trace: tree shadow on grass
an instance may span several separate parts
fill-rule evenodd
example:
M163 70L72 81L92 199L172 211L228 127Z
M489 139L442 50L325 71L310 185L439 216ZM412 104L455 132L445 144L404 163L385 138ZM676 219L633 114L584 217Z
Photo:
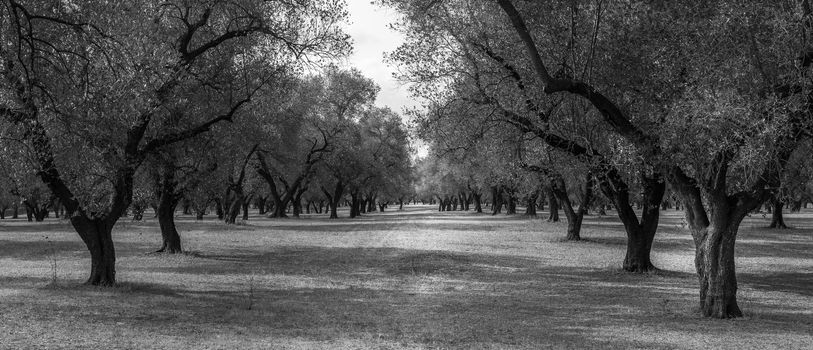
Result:
M781 291L799 294L809 296L813 296L813 273L791 272L775 272L768 274L762 274L742 273L738 274L738 280L742 283L748 284L751 287L767 291Z
M642 347L653 348L675 346L658 342L658 337L644 332L642 339L616 338L594 333L597 328L619 327L628 331L637 324L657 325L663 329L695 332L700 318L689 308L696 296L664 291L664 287L679 289L684 283L683 279L654 280L628 275L615 275L592 271L543 268L508 280L499 288L510 289L509 293L463 288L440 288L428 292L414 288L434 283L456 283L464 285L471 281L456 279L444 282L435 278L418 278L385 288L339 285L335 287L287 288L262 283L230 289L179 290L177 294L162 294L164 287L147 286L133 291L134 297L143 294L169 297L161 299L136 299L153 305L143 305L125 318L110 315L110 322L125 322L133 326L172 327L179 319L153 315L140 309L174 313L180 310L191 314L183 325L185 331L195 330L206 333L215 325L240 328L249 337L269 333L318 341L328 341L347 336L365 338L371 333L386 341L415 343L446 348L469 348L479 343L499 347L557 344L569 348L586 348L616 345L620 348ZM703 334L727 334L729 326L710 324ZM776 313L761 316L773 322L793 321L792 316ZM456 263L469 265L472 261L455 257ZM777 324L767 331L788 330ZM596 315L613 321L609 323L598 320Z
M331 222L322 224L282 225L267 226L268 229L276 231L313 232L319 233L320 232L332 233L362 231L407 231L411 232L424 231L465 231L469 230L484 231L493 231L499 227L495 225L479 225L475 223L470 224L456 223L452 224L442 223L407 223L380 221L357 222L347 221Z
M809 239L805 242L793 241L787 239L787 237L772 237L773 235L769 234L764 236L752 236L745 238L738 239L736 243L737 245L736 250L738 255L757 257L787 257L811 259L811 251L813 251L813 240Z
M371 335L387 341L447 348L470 348L478 344L497 348L554 344L567 348L615 347L622 348L663 346L651 337L644 339L613 339L594 332L599 328L628 330L636 325L650 325L651 329L695 331L700 319L691 308L697 301L695 279L692 274L673 273L634 275L613 270L548 266L540 259L395 248L330 248L302 246L273 248L267 252L252 250L227 251L222 254L202 254L193 260L193 266L151 268L158 272L169 274L210 276L228 273L224 278L213 277L208 284L176 284L169 278L167 284L138 281L123 282L121 287L112 289L80 288L45 293L52 299L63 293L75 301L60 310L89 323L118 324L151 331L174 329L181 334L210 334L217 328L239 329L245 336L261 338L268 334L322 341L344 338L368 339ZM786 325L797 317L780 311L763 315L766 331L787 331ZM38 312L47 313L54 308L48 299L34 299ZM705 333L712 334L730 332L729 326L708 323ZM104 303L108 313L93 314L82 311L94 303ZM797 275L799 289L807 277Z
M76 241L51 240L41 239L43 240L29 241L5 240L0 240L0 258L10 258L20 260L28 261L47 260L54 257L59 258L67 255L80 254L89 254L87 248L84 243L77 239ZM139 250L149 249L147 245L124 242L115 242L116 249L120 251Z
M678 251L690 249L694 250L694 245L691 240L675 239L667 237L658 237L656 236L653 242L652 252L665 251ZM627 243L627 238L624 236L607 236L601 237L597 236L582 237L581 242L610 246L622 247L626 247Z
M24 288L30 288L31 286L44 285L48 283L50 279L43 276L0 276L0 287L9 289Z
M45 220L47 221L39 222L29 222L21 220L5 221L0 219L0 230L7 233L11 232L16 233L33 233L35 232L40 233L44 232L65 231L74 232L70 222L56 219Z
M37 289L44 290L56 290L64 293L73 294L97 294L109 297L146 296L158 296L176 298L184 297L178 290L167 285L156 283L136 281L121 281L112 287L103 287L86 284L84 279L58 279L55 284L47 278L30 278L26 277L24 283L39 282L43 282Z
M199 254L200 263L190 266L181 266L170 268L171 271L183 273L231 274L241 270L246 273L252 270L270 274L301 275L374 275L382 277L394 277L406 275L481 275L487 278L503 274L507 271L517 272L530 269L540 263L536 259L496 256L481 254L470 254L441 251L412 250L396 248L344 248L296 247L275 247L267 252L245 251L234 251L228 254Z

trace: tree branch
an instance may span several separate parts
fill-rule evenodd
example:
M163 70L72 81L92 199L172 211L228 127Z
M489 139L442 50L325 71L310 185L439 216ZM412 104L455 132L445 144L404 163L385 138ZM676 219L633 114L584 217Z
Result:
M167 145L185 140L196 136L202 133L209 131L213 125L223 121L227 121L231 122L236 112L240 109L242 105L250 101L250 97L247 97L236 104L227 112L196 126L186 130L179 132L168 134L160 138L149 140L139 152L142 156L153 152L159 148Z

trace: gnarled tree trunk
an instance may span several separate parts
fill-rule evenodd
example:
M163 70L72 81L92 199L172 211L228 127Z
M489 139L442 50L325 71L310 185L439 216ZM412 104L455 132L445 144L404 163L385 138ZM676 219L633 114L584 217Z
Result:
M178 203L173 199L164 199L162 195L158 208L158 219L162 237L162 247L156 252L174 253L182 253L181 241L175 225L174 218L176 207Z
M366 202L367 207L366 212L371 213L376 211L376 196L371 194L367 197Z
M308 189L308 187L301 186L296 192L292 199L292 213L294 217L299 217L302 212L302 196Z
M351 197L350 212L349 214L350 218L354 218L360 215L361 203L359 196L360 198L360 196L358 192L351 192Z
M156 252L162 252L174 254L182 252L180 237L176 227L174 219L176 208L182 196L177 190L177 183L175 180L175 170L173 165L167 162L160 171L156 196L158 200L156 212L158 219L162 237L162 247Z
M492 186L491 190L492 194L492 215L495 215L502 212L503 200L502 195L503 191L501 187L497 186Z
M566 185L561 175L557 174L551 174L552 178L550 181L550 191L555 197L554 201L563 209L568 223L567 229L566 240L573 241L578 241L581 239L580 232L583 215L583 211L576 212L573 208L572 204L568 195Z
M112 230L115 220L107 219L92 219L80 214L71 217L71 223L87 247L91 255L91 273L86 283L91 285L108 286L114 285L116 281L115 260L115 251L112 239Z
M506 215L511 215L516 214L517 198L514 190L510 189L505 191L507 195L508 198L508 202L506 206Z
M558 183L554 186L552 186L552 191L556 197L556 201L563 209L567 222L567 227L566 240L571 241L577 241L581 240L580 233L581 225L583 218L583 214L580 210L578 213L573 209L572 204L566 191L564 185L564 181L560 178L557 182L561 181L561 184Z
M250 200L250 195L249 198L244 200L241 207L242 209L242 220L244 221L248 221L249 217L249 210L251 199Z
M255 206L257 207L259 216L260 215L265 215L266 213L266 207L267 197L262 197L264 196L257 195L255 198Z
M225 214L223 206L221 200L217 199L214 199L215 205L215 210L218 220L224 220Z
M734 250L736 234L741 220L729 219L722 228L708 227L698 230L692 230L692 234L697 244L696 249L695 263L700 284L700 308L703 315L709 317L722 318L741 317L742 313L738 305L736 296L737 288L737 283L735 271Z
M551 188L557 200L561 205L565 213L568 223L566 240L575 241L581 240L580 233L584 216L586 215L591 201L592 201L593 183L592 175L588 173L585 179L584 190L580 195L580 201L578 210L574 210L572 204L566 191L566 185L561 175L557 175L552 181Z
M656 270L650 259L652 245L658 226L660 211L660 205L665 192L665 183L658 173L651 176L642 176L643 194L642 203L642 212L640 222L630 203L627 185L614 170L599 176L602 190L607 198L611 198L616 209L619 217L624 225L627 236L627 249L622 269L631 272L641 273Z
M168 167L161 173L162 178L159 184L157 214L162 237L162 247L156 252L177 253L182 253L181 242L174 220L175 211L179 201L180 197L176 192L176 184L174 180L174 169Z
M789 227L784 222L783 212L783 208L784 204L778 195L774 195L771 199L772 215L772 220L769 226L769 228L785 229Z
M233 197L230 201L230 204L225 214L225 220L224 218L225 223L230 224L236 224L236 219L239 215L244 201L244 194L240 191L233 193Z
M559 211L559 204L553 191L549 186L546 190L548 206L549 206L549 216L547 219L548 222L558 222L559 220L558 209Z
M642 211L640 223L637 229L628 230L628 246L624 264L624 269L628 271L637 272L644 272L656 269L652 263L650 257L653 242L658 226L660 212L659 205L664 195L666 183L657 175L656 177L646 178L642 181L644 188L642 202ZM636 215L627 208L624 212L627 215ZM621 207L617 202L616 204L617 209Z
M326 197L328 201L328 206L330 210L330 219L338 219L337 211L338 205L340 201L344 194L344 185L342 181L338 180L336 184L332 193L323 187L321 188Z
M525 215L534 217L537 215L536 208L536 202L538 198L539 192L538 188L531 193L530 193L527 200L526 210Z

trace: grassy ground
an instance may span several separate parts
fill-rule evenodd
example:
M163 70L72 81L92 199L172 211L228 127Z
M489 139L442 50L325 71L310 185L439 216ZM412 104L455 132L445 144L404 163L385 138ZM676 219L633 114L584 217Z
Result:
M356 220L330 220L318 215L297 219L272 220L253 217L248 225L228 226L212 221L196 222L184 216L178 220L187 255L171 256L148 254L160 245L156 221L119 223L114 232L118 255L118 287L102 289L81 285L89 270L89 255L77 236L65 222L28 223L21 220L0 221L0 348L133 348L243 348L453 348L602 349L747 348L810 349L813 343L813 213L789 214L787 220L794 230L766 230L768 220L760 215L745 220L738 241L739 302L747 317L735 320L712 320L699 317L696 312L697 284L692 265L694 247L689 234L681 226L681 213L665 212L652 255L655 264L666 272L633 276L619 270L625 247L624 235L616 217L587 217L581 242L562 242L564 223L550 224L541 219L438 212L419 206L400 212L368 215Z

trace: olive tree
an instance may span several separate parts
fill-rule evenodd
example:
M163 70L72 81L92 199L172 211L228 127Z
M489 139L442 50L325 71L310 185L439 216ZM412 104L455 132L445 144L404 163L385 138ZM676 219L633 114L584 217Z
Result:
M5 121L24 129L25 140L31 147L39 176L70 213L71 223L91 253L91 272L87 283L97 285L115 285L115 252L111 232L132 201L134 175L147 157L165 147L208 131L213 125L234 120L255 92L272 81L276 72L302 59L344 53L348 46L346 37L337 27L344 14L341 3L330 1L271 2L250 0L198 2L178 1L153 2L147 1L101 3L94 1L50 2L6 0L0 4L2 32L1 65L3 98L0 113ZM191 106L189 101L197 101L199 96L206 96L205 104Z

